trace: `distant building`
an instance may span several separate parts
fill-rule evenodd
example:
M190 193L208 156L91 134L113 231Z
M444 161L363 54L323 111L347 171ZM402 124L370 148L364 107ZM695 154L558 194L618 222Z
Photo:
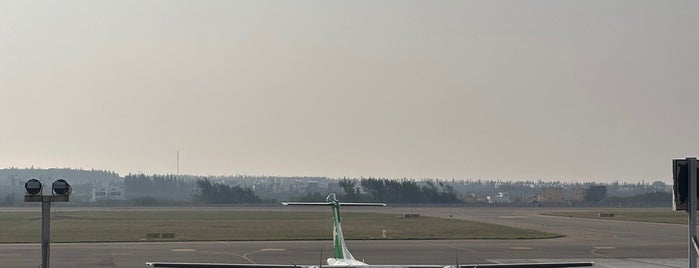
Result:
M606 198L607 196L607 186L590 186L590 187L585 195L585 201L592 202L597 202L602 200Z
M488 203L491 204L503 204L510 203L509 193L503 192L499 192L497 195L493 196L487 196Z
M564 200L564 195L563 188L561 187L546 187L542 188L543 193L542 196L542 202L563 202Z
M588 191L584 188L580 187L576 188L574 188L571 193L571 197L570 200L580 202L585 201L585 196L587 192Z
M526 197L526 202L529 203L540 203L542 199L543 198L539 195L535 195L530 195Z
M101 186L97 186L92 189L92 196L90 200L92 202L107 200L125 200L124 189L123 187L115 186L109 186L105 187Z

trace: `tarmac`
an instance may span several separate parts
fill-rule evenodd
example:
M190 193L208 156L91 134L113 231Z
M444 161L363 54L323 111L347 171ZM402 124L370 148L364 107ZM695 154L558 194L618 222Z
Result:
M565 237L552 239L514 240L351 240L346 242L355 258L371 264L435 264L444 265L486 263L594 261L596 267L687 267L687 225L631 222L547 216L541 215L547 209L523 208L406 208L393 207L371 211L385 213L416 213L421 215L481 221L563 234ZM332 242L327 241L256 241L182 242L74 243L55 243L51 245L51 267L143 267L146 261L178 262L209 262L275 264L308 264L315 265L331 256ZM41 262L41 248L38 244L0 244L0 267L38 267ZM254 210L267 209L290 209L280 208L254 208ZM604 213L610 209L599 209Z

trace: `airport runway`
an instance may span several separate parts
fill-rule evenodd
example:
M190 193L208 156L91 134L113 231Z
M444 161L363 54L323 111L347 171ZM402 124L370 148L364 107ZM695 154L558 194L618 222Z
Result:
M459 263L524 262L561 261L595 261L597 267L686 267L686 254L687 227L682 225L612 221L543 216L541 209L458 208L385 208L381 213L418 213L422 215L468 219L566 234L564 238L531 240L468 240L348 241L348 246L355 257L372 264L455 264L458 255ZM315 264L331 255L331 241L265 241L261 242L153 242L52 244L51 256L51 267L144 267L145 261L299 264ZM41 254L40 244L1 244L0 249L0 267L39 267Z

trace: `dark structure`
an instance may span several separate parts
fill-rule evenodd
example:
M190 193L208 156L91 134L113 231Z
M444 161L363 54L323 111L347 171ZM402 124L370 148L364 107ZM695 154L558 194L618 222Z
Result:
M607 196L607 186L590 186L585 196L585 201L590 202L598 202L603 200L608 197Z

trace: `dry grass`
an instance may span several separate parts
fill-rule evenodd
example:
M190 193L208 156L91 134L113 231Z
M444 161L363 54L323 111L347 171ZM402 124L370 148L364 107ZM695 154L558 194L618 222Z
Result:
M671 209L663 210L648 210L626 209L597 209L595 210L592 209L588 210L561 211L555 212L545 213L542 215L561 216L565 217L586 218L608 220L647 222L666 223L679 224L687 224L687 213L682 211L672 211ZM600 217L599 213L613 213L614 217Z
M139 241L144 239L147 233L175 233L177 240L183 241L268 240L322 240L331 238L331 214L326 212L294 212L268 211L262 212L218 211L66 211L56 213L52 211L52 241L57 242ZM386 229L387 239L519 239L556 237L560 235L484 223L451 219L424 217L417 219L404 219L399 215L343 212L343 227L346 239L384 239L381 232ZM0 215L0 243L40 242L41 221L39 212L5 212Z

